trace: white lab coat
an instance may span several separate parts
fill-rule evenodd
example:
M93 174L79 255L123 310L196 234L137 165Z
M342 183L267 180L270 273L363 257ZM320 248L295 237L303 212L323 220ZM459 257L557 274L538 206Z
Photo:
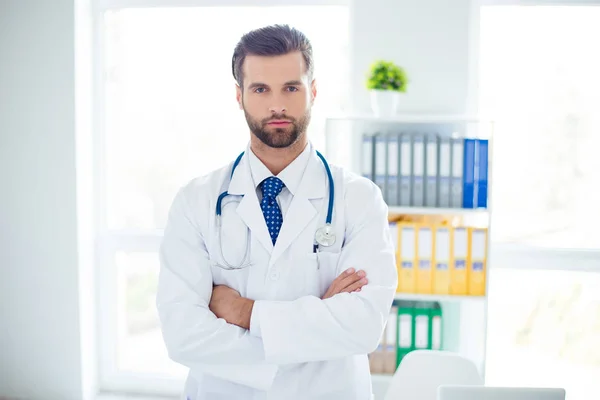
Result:
M376 349L386 323L397 284L394 248L389 231L386 205L377 186L367 179L332 165L335 193L333 222L338 241L331 247L322 249L318 261L313 249L315 231L325 223L328 203L328 181L324 166L313 150L301 181L290 204L275 246L271 242L253 183L247 154L242 158L228 187L228 196L223 208L222 246L225 257L232 265L243 259L245 239L249 227L252 266L239 270L224 270L213 264L222 262L217 238L215 206L219 194L227 189L231 164L204 177L193 180L178 192L171 208L160 252L161 260L157 305L164 339L169 355L173 360L190 368L183 398L194 400L278 400L311 399L369 400L372 392L367 354ZM208 308L213 284L224 284L236 290L244 297L255 300L252 320L260 329L252 332L218 319ZM364 270L369 282L360 292L339 294L326 300L320 299L336 276L351 267Z

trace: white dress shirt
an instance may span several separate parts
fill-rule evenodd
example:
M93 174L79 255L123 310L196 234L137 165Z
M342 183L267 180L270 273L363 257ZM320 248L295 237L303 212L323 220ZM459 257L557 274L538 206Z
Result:
M295 159L283 170L279 174L275 176L280 179L285 185L281 192L276 198L285 222L285 216L294 195L301 181L310 157L311 145L309 142L305 147L302 153ZM259 202L262 200L262 191L259 186L261 182L270 177L274 176L269 170L248 146L248 152L249 156L251 173Z

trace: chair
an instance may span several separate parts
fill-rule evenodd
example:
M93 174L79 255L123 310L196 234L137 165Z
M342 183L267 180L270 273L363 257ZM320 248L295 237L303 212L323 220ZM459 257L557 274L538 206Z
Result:
M385 396L384 400L404 400L408 399L431 400L437 400L437 393L439 385L474 385L479 386L483 385L483 380L473 362L458 354L446 351L416 350L409 353L403 358L394 375Z

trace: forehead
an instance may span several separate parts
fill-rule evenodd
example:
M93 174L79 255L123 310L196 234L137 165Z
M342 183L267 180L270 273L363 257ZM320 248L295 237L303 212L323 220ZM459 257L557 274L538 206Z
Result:
M249 55L245 58L243 67L244 81L245 85L254 82L270 83L274 84L278 83L282 83L293 80L301 80L306 74L306 68L304 59L301 52L293 52L284 55L274 56L267 56Z

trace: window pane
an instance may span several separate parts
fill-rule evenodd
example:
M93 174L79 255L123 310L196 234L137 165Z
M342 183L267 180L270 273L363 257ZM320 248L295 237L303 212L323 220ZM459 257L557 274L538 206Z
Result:
M567 388L567 400L584 400L600 398L600 386L596 385L600 373L600 290L600 274L585 272L506 269L491 269L490 274L489 309L486 369L486 384L506 386L555 386Z
M127 228L160 229L164 227L168 208L177 189L193 177L202 175L231 161L245 148L249 135L245 119L235 100L235 88L231 70L231 57L236 43L244 33L254 28L273 23L288 23L303 31L312 42L315 60L315 74L319 87L309 135L318 149L323 147L324 118L327 114L341 111L347 101L348 64L347 59L348 37L348 9L341 6L233 7L127 9L107 12L105 16L106 85L105 89L108 226L113 229Z
M169 359L161 334L155 302L159 268L159 258L157 253L119 252L115 255L118 278L118 312L117 329L118 333L117 350L117 366L119 370L138 373L155 373L164 376L184 377L187 369Z
M597 39L600 35L600 7L507 6L503 7L483 7L481 17L481 78L480 111L498 121L494 134L492 190L492 240L552 247L575 248L600 248L600 236L597 231L600 220L599 204L600 160L596 153L600 145L600 73L600 58L597 50Z

